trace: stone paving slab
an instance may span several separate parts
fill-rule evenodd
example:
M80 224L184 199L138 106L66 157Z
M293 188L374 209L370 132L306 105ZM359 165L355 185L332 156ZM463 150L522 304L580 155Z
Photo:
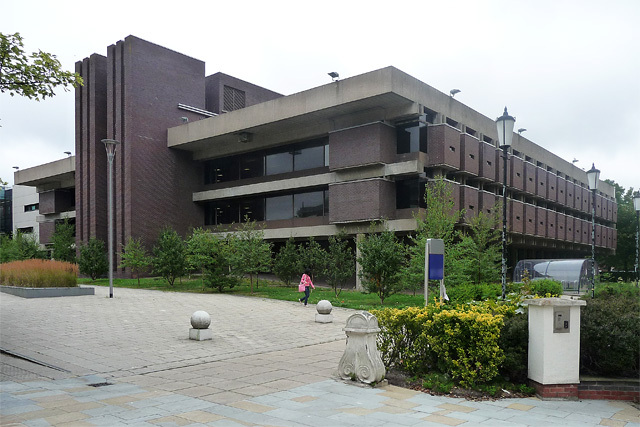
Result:
M39 300L26 300L6 294L0 295L0 347L70 371L64 372L0 354L0 426L86 425L131 426L364 426L504 425L640 426L640 411L630 403L601 401L544 401L534 398L475 402L426 394L389 385L378 388L361 387L335 378L338 362L345 347L344 323L353 310L334 309L334 324L314 323L315 310L292 303L226 295L181 294L117 288L114 299L106 298L108 288L96 288L96 296ZM188 341L190 314L197 310L206 310L213 316L214 341Z

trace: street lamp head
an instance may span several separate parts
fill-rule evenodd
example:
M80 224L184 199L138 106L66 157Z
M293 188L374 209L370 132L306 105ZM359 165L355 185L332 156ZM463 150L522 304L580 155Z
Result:
M592 164L592 168L588 171L586 172L588 181L588 186L590 190L596 190L598 185L600 170L596 169L594 164Z
M633 202L634 208L636 212L640 212L640 191L636 191L633 196Z
M115 155L116 147L119 143L118 141L111 139L103 139L101 140L105 146L108 159L111 160L113 159Z
M515 120L515 117L510 116L507 111L507 107L505 107L503 115L496 119L497 130L499 142L500 147L507 147L511 146L512 139Z

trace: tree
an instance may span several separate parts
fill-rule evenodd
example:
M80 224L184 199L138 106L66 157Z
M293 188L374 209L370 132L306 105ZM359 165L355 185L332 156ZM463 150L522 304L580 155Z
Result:
M249 221L245 216L245 222L241 223L232 241L235 256L234 259L234 266L237 271L250 276L251 292L253 294L253 276L258 274L262 271L269 271L271 264L271 245L264 241L264 231L256 225L255 221ZM256 277L256 287L259 281Z
M54 89L61 85L66 91L68 86L77 87L83 85L83 81L79 74L62 70L60 62L55 55L41 51L35 52L28 56L24 51L23 39L19 33L5 35L0 32L0 92L7 92L12 96L17 95L38 101L55 95Z
M411 244L408 248L409 256L407 267L403 272L403 279L406 288L415 291L424 286L425 268L425 248L427 239L443 239L445 247L445 269L447 282L454 277L450 273L457 259L452 252L454 241L457 235L455 227L464 213L464 210L456 211L451 186L441 177L427 184L425 191L426 212L421 215L416 215L417 227L415 234L410 236Z
M108 266L109 266L103 241L92 237L89 240L87 244L81 246L79 252L78 265L80 273L87 275L94 281L100 276L108 272Z
M69 222L67 218L63 222L55 224L55 230L51 239L52 243L53 259L72 263L76 263L75 248L75 225Z
M404 266L406 249L403 244L396 239L394 232L389 230L385 224L382 232L378 233L373 233L373 227L371 233L366 235L357 243L360 254L358 261L361 267L360 276L363 281L363 285L368 292L377 293L383 305L386 298L402 289L402 284L400 278L400 272Z
M470 219L468 232L463 236L461 241L455 245L459 253L454 259L465 259L466 264L463 268L464 273L476 284L487 283L497 281L501 278L501 247L500 216L496 213L500 211L498 203L492 210L489 215L479 211L478 215Z
M290 237L287 241L284 246L281 247L273 262L273 271L275 275L287 285L290 285L297 277L301 275L303 268L300 261L300 253L293 237Z
M151 259L149 256L140 239L134 239L130 236L127 244L122 246L122 250L120 254L121 260L120 268L130 268L132 272L136 277L138 282L138 286L140 286L140 277L149 267L151 263Z
M231 240L228 234L226 239L211 234L210 256L203 268L203 283L210 288L214 288L221 292L226 288L232 288L238 283L240 278L236 271L232 267L234 256Z
M183 275L187 265L185 251L185 246L183 241L176 231L169 227L165 227L160 233L157 243L152 250L153 254L152 264L154 273L159 275L165 279L171 287L174 285L175 279Z
M605 180L615 187L615 191L618 211L616 227L617 231L617 245L615 254L606 256L599 262L608 267L612 267L619 271L633 271L635 263L636 243L635 239L636 235L636 213L633 206L633 187L626 191L623 187L611 180Z
M316 275L321 274L324 269L324 265L326 253L317 241L315 241L314 237L310 236L307 243L300 249L300 265L302 269L309 269L311 272L311 276L312 280L315 280Z
M8 262L18 260L22 260L36 258L45 258L46 253L40 249L40 245L36 240L34 235L30 234L25 234L18 231L13 237L13 239L4 235L0 236L0 263Z
M333 288L336 298L338 297L343 287L348 280L352 278L355 272L355 260L352 248L349 246L349 242L345 233L341 231L338 235L329 237L329 243L325 258L323 275L327 283Z

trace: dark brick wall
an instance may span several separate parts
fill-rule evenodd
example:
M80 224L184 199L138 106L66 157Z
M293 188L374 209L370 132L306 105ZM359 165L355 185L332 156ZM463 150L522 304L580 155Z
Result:
M508 200L508 206L509 210L508 213L509 218L508 223L508 227L509 231L515 233L519 234L523 234L525 229L524 208L524 204L518 201Z
M524 162L524 189L526 193L532 194L536 194L537 187L536 166L529 162Z
M497 149L492 145L487 143L481 142L479 147L480 155L480 166L479 175L480 177L494 181L496 177L497 170L496 157L496 153Z
M374 179L342 183L329 186L329 192L330 214L329 219L330 223L352 221L374 220L381 219L393 219L395 212L395 183L381 178Z
M245 92L245 107L282 97L283 95L234 77L218 72L205 78L206 92L206 110L219 114L223 112L223 89L225 85Z
M549 171L546 172L547 178L547 198L553 202L557 202L558 198L558 179L557 175Z
M59 189L60 190L55 190L39 193L39 214L51 214L65 212L73 210L75 203L75 195L73 190L69 190Z
M558 177L557 182L557 202L561 205L566 206L567 192L567 183L566 179Z
M537 166L536 171L536 183L537 181L536 195L542 198L547 198L548 182L548 175L547 171Z
M535 235L542 237L548 237L547 222L547 210L540 207L536 207L536 230Z
M546 237L552 239L556 239L557 237L557 212L550 210L546 210L547 216L547 224Z
M510 179L509 183L510 187L514 188L520 191L524 191L524 162L521 158L514 156L510 156L510 168L509 173Z
M391 163L395 161L396 153L396 136L395 129L382 123L372 123L366 125L340 130L329 134L329 165L331 170L366 164L377 163Z
M493 212L496 204L497 200L496 194L485 191L480 192L480 201L481 203L480 207L483 213L489 215Z
M76 72L80 73L84 80L84 86L77 88L75 92L75 170L76 239L77 246L86 243L92 236L107 242L107 183L106 152L101 140L106 137L107 88L106 84L107 60L104 56L93 54L88 58L76 63Z
M51 221L52 222L42 222L38 224L39 228L39 240L41 244L48 244L52 242L52 236L55 230L55 222Z
M525 230L525 234L530 235L536 235L536 206L528 204L524 205Z
M201 165L192 161L190 153L167 149L167 128L181 123L181 116L190 116L177 108L178 102L204 109L205 103L204 63L200 61L129 35L125 40L108 47L108 92L107 136L120 142L114 163L115 171L116 247L126 243L129 237L140 238L149 246L154 243L160 230L165 226L170 226L183 235L193 226L203 226L204 218L202 209L192 201L192 191L200 183Z
M557 229L556 234L558 240L567 240L567 217L566 215L561 213L557 213L556 226Z
M472 175L477 176L479 172L479 140L471 135L465 134L460 134L460 169Z
M478 215L478 213L480 210L480 204L479 191L477 188L466 186L461 186L461 208L465 210L465 219L467 222L471 219Z
M460 170L460 131L457 129L445 124L433 125L428 126L427 135L427 153L428 155L427 166L446 166L456 170Z

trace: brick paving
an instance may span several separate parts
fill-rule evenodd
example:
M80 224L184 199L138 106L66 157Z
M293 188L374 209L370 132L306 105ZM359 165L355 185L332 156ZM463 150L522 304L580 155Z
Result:
M0 354L0 426L14 426L122 426L366 426L503 425L640 426L640 411L630 403L605 401L544 401L534 398L476 402L453 398L433 396L388 385L377 388L362 387L335 379L335 372L345 346L344 323L353 310L333 308L334 322L327 324L315 323L315 306L303 307L297 303L216 294L204 295L115 288L113 300L108 298L108 288L97 287L95 296L35 299L25 299L0 293L0 347L3 351L24 356L27 360ZM213 341L193 341L188 339L190 314L198 310L208 311L212 316Z

